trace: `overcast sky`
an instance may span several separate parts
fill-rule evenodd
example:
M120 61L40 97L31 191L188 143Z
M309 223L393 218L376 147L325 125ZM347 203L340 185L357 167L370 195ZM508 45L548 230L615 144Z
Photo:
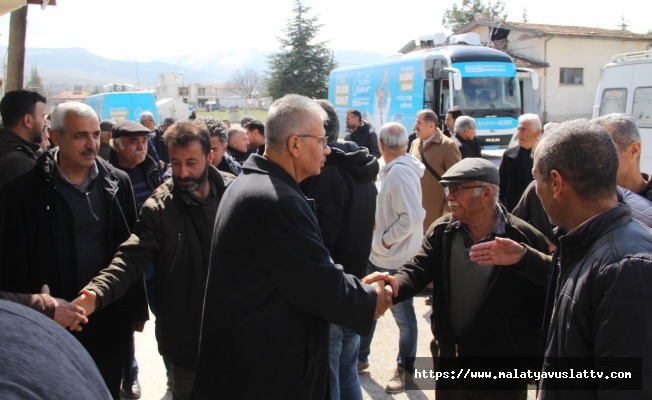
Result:
M156 0L57 0L57 6L41 9L37 6L28 6L27 48L48 48L81 47L106 58L145 61L172 55L195 55L249 48L271 51L278 50L277 36L283 36L287 20L292 17L293 0L246 0L228 1L185 0L176 2ZM444 10L454 4L454 0L399 0L395 1L361 0L304 0L304 5L311 7L310 15L317 15L322 26L320 40L327 41L331 49L370 50L388 54L395 53L409 41L423 35L444 31L441 21ZM522 22L523 8L527 10L528 22L545 24L570 25L616 29L622 17L629 23L631 32L645 33L652 28L652 22L642 0L595 1L565 0L506 0L509 21ZM8 45L9 14L0 17L0 44Z

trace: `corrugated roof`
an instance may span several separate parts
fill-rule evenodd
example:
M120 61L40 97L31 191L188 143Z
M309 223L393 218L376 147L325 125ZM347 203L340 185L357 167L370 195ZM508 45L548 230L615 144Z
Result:
M526 23L489 21L480 21L474 20L462 28L456 33L463 33L471 31L476 26L481 25L512 30L524 31L534 35L574 36L583 37L592 37L611 38L627 40L652 40L652 34L640 34L619 30L604 29L595 27L583 27Z

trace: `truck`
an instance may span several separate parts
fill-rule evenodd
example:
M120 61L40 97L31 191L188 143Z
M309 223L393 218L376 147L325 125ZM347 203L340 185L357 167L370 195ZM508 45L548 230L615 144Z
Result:
M353 108L359 110L363 116L376 129L387 122L394 121L403 124L410 133L416 121L416 113L423 109L430 109L436 112L442 125L447 109L458 105L464 114L474 118L477 126L477 136L485 149L507 148L515 135L519 117L522 113L522 100L518 72L528 73L534 90L538 89L538 75L531 69L516 67L512 58L504 52L480 45L479 37L474 33L449 37L449 43L393 56L384 62L334 69L330 74L328 96L342 121L347 109Z
M108 92L89 96L83 101L92 107L96 112L100 120L109 120L116 122L123 120L128 120L140 122L140 116L143 112L147 111L151 112L154 116L156 124L160 125L160 120L154 94L150 92Z
M593 118L612 113L625 113L633 116L637 123L641 139L641 148L640 167L642 172L652 173L652 50L619 54L613 56L610 62L606 64L602 71L593 108Z

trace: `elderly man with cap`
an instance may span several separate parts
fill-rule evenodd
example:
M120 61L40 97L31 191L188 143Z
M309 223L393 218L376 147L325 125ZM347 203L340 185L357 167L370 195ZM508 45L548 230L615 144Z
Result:
M142 206L145 201L151 194L161 183L161 176L160 171L156 162L152 157L147 154L148 144L148 137L150 133L148 128L136 122L124 120L115 124L112 130L112 138L111 142L112 148L108 161L115 167L124 171L129 175L136 198L138 209Z
M139 211L145 201L161 183L161 175L157 164L152 157L147 154L148 138L150 132L148 128L136 122L124 120L115 124L112 129L111 149L108 159L110 164L128 174L130 178ZM138 379L138 365L134 357L132 362L125 364L123 371L123 380L121 390L121 395L127 398L140 398L141 390ZM151 303L154 284L153 279L153 271L151 265L145 270L145 277L148 299Z
M522 357L535 355L539 336L545 298L544 288L531 282L520 273L527 259L508 267L480 266L470 260L469 249L473 244L504 236L546 253L548 247L545 238L527 223L509 214L498 201L499 175L497 168L489 161L479 158L465 158L443 174L441 182L444 187L447 201L452 212L436 220L427 231L421 248L412 259L399 268L395 276L399 284L399 293L393 303L408 299L417 294L429 283L433 281L432 330L434 337L431 348L436 370L441 371L459 367L459 363L473 371L490 370L501 357L516 363ZM526 379L515 379L503 383L497 388L485 382L460 379L439 379L436 384L437 399L457 398L459 389L473 394L474 398L526 399Z

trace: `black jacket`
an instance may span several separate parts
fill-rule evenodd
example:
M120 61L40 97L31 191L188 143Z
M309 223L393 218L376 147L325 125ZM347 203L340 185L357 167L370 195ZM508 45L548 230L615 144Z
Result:
M220 205L214 233L202 324L200 349L193 393L195 399L214 399L218 390L221 397L231 399L324 399L327 392L328 372L328 321L343 326L360 334L367 334L371 328L376 300L375 291L333 265L328 252L322 244L317 219L312 208L297 184L286 171L266 158L253 154L245 163L242 173L228 188Z
M331 152L326 158L326 162L319 175L305 179L300 186L305 195L315 201L318 219L324 245L329 251L335 263L342 265L346 273L354 275L362 279L366 274L371 245L375 215L377 190L374 182L379 170L379 164L376 158L368 153L367 149L358 147L354 142L337 142L329 144Z
M72 224L73 216L67 202L53 181L54 167L53 149L40 157L32 170L12 180L5 185L0 202L0 283L0 289L21 293L39 293L44 283L49 285L52 296L70 301L76 298L83 286L77 286L75 235ZM91 354L129 354L133 332L133 322L148 320L148 313L143 280L140 276L137 281L122 299L104 310L90 316L88 325L79 333L74 333ZM127 239L136 220L136 208L133 191L128 176L123 172L115 169L101 158L96 158L99 173L95 184L99 184L108 210L108 233L106 237L107 254L113 254L118 245ZM106 265L111 261L107 258Z
M631 357L642 358L642 377L643 391L625 392L628 399L648 399L652 397L652 293L649 288L652 283L652 232L639 222L632 219L629 204L621 204L591 219L571 233L559 237L559 246L553 258L557 263L560 276L557 280L554 309L549 329L544 362L544 371L567 371L575 366L572 361L584 361L579 366L595 370L609 371L618 361L606 357ZM572 399L623 398L623 391L603 392L616 387L618 380L596 380L584 383L583 390L560 391L560 386L567 382L560 380L543 380L543 399Z
M240 152L240 151L228 145L227 146L227 152L231 155L233 159L242 165L247 159L249 157L249 153L244 152Z
M142 170L146 177L149 188L153 191L162 183L162 177L159 165L157 163L150 155L146 155L145 160L138 165ZM121 169L118 164L117 156L113 148L110 153L108 162L117 169Z
M426 233L422 247L414 258L401 267L395 275L400 285L399 295L393 302L405 300L419 293L428 283L433 282L433 296L432 331L439 347L441 356L453 357L457 355L468 357L504 357L535 356L541 327L545 296L544 287L521 274L523 268L530 260L526 259L513 266L495 267L490 278L484 300L475 317L472 328L462 337L457 338L453 332L449 318L450 308L450 271L453 266L450 259L452 240L456 230L461 228L459 223L448 214L435 221ZM506 219L504 236L513 240L526 243L545 253L548 247L544 237L527 223L509 214L503 209Z
M519 152L523 149L520 145L504 152L499 169L500 187L499 200L507 209L510 213L518 203L528 184L534 179L532 175L533 160L528 158L526 162L527 166L524 170L519 163Z
M381 156L378 143L378 138L373 128L366 122L362 121L360 126L353 132L347 129L344 140L347 141L352 141L359 145L360 147L364 147L368 149L369 153L376 157L376 158L380 158Z
M215 219L205 219L203 206L189 200L188 196L178 190L171 179L157 188L141 208L139 220L130 238L118 248L109 267L103 271L86 287L98 294L100 308L104 308L121 297L140 276L148 265L154 264L155 302L157 306L156 335L160 353L173 364L194 370L197 356L203 297L208 266L208 248ZM230 175L221 173L211 166L208 177L216 189L216 202L219 202L227 186L234 178ZM205 220L202 226L196 222ZM218 204L213 204L216 213Z
M36 163L36 155L40 149L38 143L28 143L11 131L7 129L0 129L0 189L9 180L14 177L32 169Z
M459 143L459 149L463 159L471 157L480 158L482 157L481 150L482 150L482 146L479 139L475 137L471 140L467 140L463 138L459 135L455 133L455 137Z
M151 141L158 155L160 160L166 164L170 164L170 160L168 148L167 144L163 140L163 135L162 126L160 126L155 129L154 134L155 134Z

